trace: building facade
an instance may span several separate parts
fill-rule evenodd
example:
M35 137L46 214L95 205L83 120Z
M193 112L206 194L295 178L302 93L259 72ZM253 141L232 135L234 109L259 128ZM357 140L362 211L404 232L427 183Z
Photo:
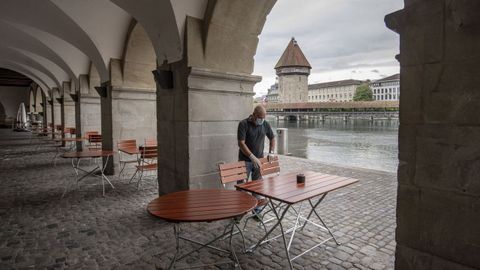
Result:
M278 103L279 101L278 81L278 79L277 77L277 82L271 86L268 90L268 92L266 96L266 102L271 103Z
M284 52L275 67L276 73L278 77L278 102L285 103L293 103L308 102L308 77L310 73L311 66L298 45L296 40L292 38Z
M347 80L336 81L330 82L320 83L308 85L308 102L341 102L352 101L357 87L366 82L358 80L349 79Z
M373 82L369 85L372 88L374 100L399 100L400 94L400 74L396 74Z

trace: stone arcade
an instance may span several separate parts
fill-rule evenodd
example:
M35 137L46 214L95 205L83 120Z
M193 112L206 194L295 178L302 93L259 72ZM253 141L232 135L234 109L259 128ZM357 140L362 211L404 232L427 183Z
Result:
M163 194L182 189L214 187L217 183L217 162L235 160L237 150L235 133L237 122L250 113L254 86L261 78L252 74L257 43L268 14L275 4L275 0L221 0L171 1L125 0L73 1L1 0L0 8L0 67L22 74L32 80L30 93L25 95L31 112L43 115L43 124L75 126L78 136L89 130L101 130L104 150L115 150L115 142L121 138L157 137L159 149L158 192ZM400 35L400 51L401 81L398 185L396 247L396 269L480 269L480 119L477 110L480 105L480 2L471 0L406 0L404 9L385 16L386 26ZM287 84L291 75L306 81L299 95L290 97L291 102L307 101L307 79L310 69L308 62L300 64L298 70L278 62L279 85ZM107 169L111 175L116 172L112 161ZM293 39L289 45L295 47L296 43ZM155 82L152 70L158 75Z

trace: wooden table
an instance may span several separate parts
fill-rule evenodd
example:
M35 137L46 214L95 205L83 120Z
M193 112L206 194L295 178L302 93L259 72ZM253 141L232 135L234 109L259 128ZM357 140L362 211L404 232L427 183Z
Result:
M113 158L114 151L102 150L97 150L93 151L89 150L90 151L77 151L67 152L62 155L62 158L67 158L72 160L72 166L75 172L75 183L77 183L86 177L90 175L97 176L93 174L97 171L100 171L101 173L102 185L102 193L105 197L105 180L113 189L114 187L110 180L105 176L104 171L108 163L108 161L111 157ZM88 171L80 167L80 163L81 159L94 159L95 166L92 170ZM70 184L67 184L61 198L63 198L67 191ZM79 171L85 172L85 174L79 178ZM101 164L102 160L105 156L106 160L103 166Z
M78 138L74 137L75 138L69 137L65 138L61 138L55 139L53 141L57 143L58 142L64 142L69 144L69 146L63 150L67 152L71 151L74 151L76 148L76 142L84 142L82 141L86 139L81 137ZM55 145L56 149L56 153L53 159L54 166L56 166L56 161L61 152L61 148L64 148L63 143L59 145ZM66 144L65 147L67 146Z
M332 239L339 244L331 231L322 219L316 209L328 193L330 192L358 182L357 179L332 175L310 171L302 172L306 179L305 183L297 184L296 179L296 175L301 172L290 173L283 175L267 177L262 180L253 181L235 186L237 189L264 196L269 199L269 204L274 214L277 221L269 231L253 246L248 250L253 253L259 246L278 238L282 237L290 269L293 269L292 261L302 256L315 248ZM290 253L290 248L297 229L303 229L308 223L329 233L331 237L326 239L303 252L291 258ZM295 222L293 227L285 230L282 224L286 214L289 210L293 210L295 217ZM307 218L301 215L302 203L308 201L310 208ZM268 236L279 226L282 234L268 239ZM313 215L317 217L321 224L318 224L311 219ZM287 245L286 235L291 232L290 240ZM313 202L314 197L320 197L317 201ZM299 205L298 209L293 208L294 205Z
M192 253L204 247L210 248L230 255L232 260L227 262L215 263L215 265L234 262L239 265L238 259L232 246L232 239L234 228L239 230L236 220L240 219L243 215L252 210L256 206L257 200L252 196L246 193L233 190L217 189L208 189L204 190L190 190L175 192L156 198L148 204L147 211L154 216L170 222L174 223L174 231L176 243L176 252L168 269L173 268L176 262L186 257ZM180 224L194 222L208 222L221 220L230 219L231 221L223 231L223 233L207 243L203 243L181 236ZM179 240L184 240L201 246L200 247L179 257L180 249L180 245ZM229 250L227 250L211 245L225 236L229 236Z

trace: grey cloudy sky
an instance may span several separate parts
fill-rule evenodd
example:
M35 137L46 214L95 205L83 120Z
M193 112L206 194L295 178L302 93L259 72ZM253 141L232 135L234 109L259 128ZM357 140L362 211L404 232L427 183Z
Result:
M394 57L399 51L399 42L398 35L386 28L384 21L385 15L403 8L403 0L278 0L268 17L260 38L255 59L255 75L261 75L264 79L254 87L257 95L266 94L267 90L275 81L275 72L273 68L283 52L291 38L295 37L300 47L312 66L309 83L323 82L346 79L377 79L397 73L399 69L399 64Z

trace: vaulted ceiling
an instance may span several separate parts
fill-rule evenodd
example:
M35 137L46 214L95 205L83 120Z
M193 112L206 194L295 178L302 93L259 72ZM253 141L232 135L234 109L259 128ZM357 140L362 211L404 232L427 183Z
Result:
M89 74L91 64L98 73L101 82L110 81L109 63L111 59L122 59L128 34L132 21L137 21L144 28L152 43L159 63L166 61L170 63L182 59L184 26L186 15L202 19L208 0L78 0L1 0L0 5L0 66L25 75L40 85L47 95L49 89L56 87L61 88L64 81L71 81L74 89L78 89L80 75Z
M29 86L32 82L32 80L22 74L19 73L8 69L0 68L0 86L12 86L25 87Z

